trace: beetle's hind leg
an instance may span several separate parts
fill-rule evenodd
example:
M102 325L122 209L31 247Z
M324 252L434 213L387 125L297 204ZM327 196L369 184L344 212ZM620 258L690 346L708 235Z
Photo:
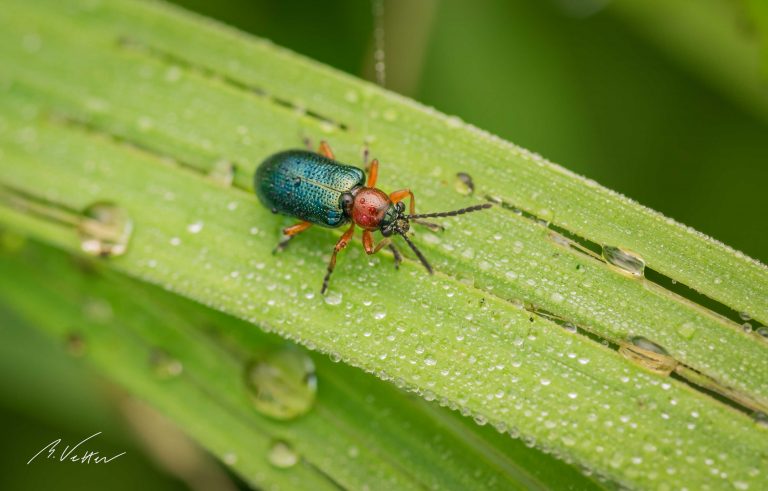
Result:
M298 234L306 230L312 226L311 222L303 221L283 229L284 238L281 240L273 250L273 254L283 251L288 245L291 240Z

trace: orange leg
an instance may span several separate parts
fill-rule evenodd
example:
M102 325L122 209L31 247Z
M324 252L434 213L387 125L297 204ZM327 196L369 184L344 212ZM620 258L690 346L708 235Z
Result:
M393 192L388 196L393 203L397 203L403 200L407 197L410 197L410 214L415 214L415 199L413 194L410 189L407 188Z
M326 141L325 142L324 140L320 142L318 153L330 159L335 160L334 154L333 153L329 145Z
M379 252L382 248L387 247L393 252L395 268L398 269L402 258L398 250L391 242L391 238L386 238L380 241L374 248L372 232L367 230L365 230L362 237L363 245L365 252L369 255Z
M287 227L283 229L283 234L288 236L292 236L304 231L309 228L313 225L311 222L303 221L294 225Z
M283 251L287 247L289 243L296 235L312 226L312 223L303 221L288 227L284 228L283 231L285 238L279 242L273 251L273 254Z
M362 237L363 245L365 251L369 256L378 252L384 247L388 246L392 240L390 238L386 238L381 241L374 247L374 241L371 230L365 230Z
M329 279L335 267L337 254L340 250L344 249L348 244L354 232L355 225L353 222L347 231L344 232L344 233L336 244L327 268L326 274L324 278L321 290L321 294L325 294L327 290Z
M378 159L373 159L370 164L369 170L369 174L366 186L370 188L375 187L376 181L377 181L378 171L379 164Z

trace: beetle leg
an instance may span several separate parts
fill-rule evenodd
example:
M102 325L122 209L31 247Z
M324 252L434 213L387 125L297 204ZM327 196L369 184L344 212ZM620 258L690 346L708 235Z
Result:
M327 290L329 279L335 267L337 253L348 245L348 243L354 232L355 225L353 222L347 231L344 232L344 233L336 244L327 268L326 274L324 278L321 290L321 294L325 294Z
M283 229L284 238L277 245L273 250L273 254L283 251L288 245L291 240L299 233L311 227L313 223L303 221L291 226Z
M387 247L392 251L394 258L394 264L396 269L399 269L399 265L402 260L402 256L399 251L391 241L391 238L386 238L381 241L374 247L372 233L366 229L363 233L363 245L366 253L370 255L379 252L382 248Z
M377 180L379 163L378 159L373 159L370 164L369 169L369 174L366 186L371 188L375 186Z
M320 142L318 153L330 159L335 160L334 154L333 153L328 143L324 140Z
M282 239L275 247L272 252L274 254L281 252L286 249L291 240L296 236L294 235L290 235L292 236L287 236Z
M386 246L391 242L391 238L385 238L382 240L374 247L374 242L371 230L363 230L363 246L365 250L366 254L371 255L379 252L382 248Z
M402 256L400 252L394 244L390 242L387 246L391 251L393 253L395 269L399 269L399 266L402 261Z
M373 238L370 230L364 230L362 236L362 241L363 247L366 253L366 254L370 255L374 253L373 248Z
M297 234L309 228L313 225L311 222L306 221L302 221L298 223L283 229L283 234L288 236L292 236Z
M394 203L397 203L403 200L407 197L410 197L410 214L415 214L415 199L413 194L411 190L406 188L392 192L389 196L390 200Z

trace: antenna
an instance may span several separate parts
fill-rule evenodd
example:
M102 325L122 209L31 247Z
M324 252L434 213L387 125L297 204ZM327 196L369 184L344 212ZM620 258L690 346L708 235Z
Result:
M405 233L399 231L399 233L414 252L427 270L429 274L433 274L433 270L431 266L425 257L422 253L416 246L408 237Z
M456 216L489 208L493 206L491 203L484 203L486 204L476 205L451 211L421 214L406 215L405 218L410 219L435 218Z

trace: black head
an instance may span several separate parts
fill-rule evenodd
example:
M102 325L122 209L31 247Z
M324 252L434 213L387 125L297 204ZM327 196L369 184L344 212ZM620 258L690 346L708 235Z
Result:
M456 216L489 208L493 205L488 203L451 211L434 213L408 215L404 213L405 207L403 201L398 203L390 206L381 222L380 232L386 237L389 237L396 233L402 237L413 251L430 274L433 273L432 267L422 253L410 239L407 234L410 227L410 221L432 227L437 225L422 221L423 218L438 218Z
M398 202L398 203L391 205L386 212L380 223L380 230L383 236L388 237L395 233L403 235L409 231L410 225L408 216L404 214L405 206L404 202Z

